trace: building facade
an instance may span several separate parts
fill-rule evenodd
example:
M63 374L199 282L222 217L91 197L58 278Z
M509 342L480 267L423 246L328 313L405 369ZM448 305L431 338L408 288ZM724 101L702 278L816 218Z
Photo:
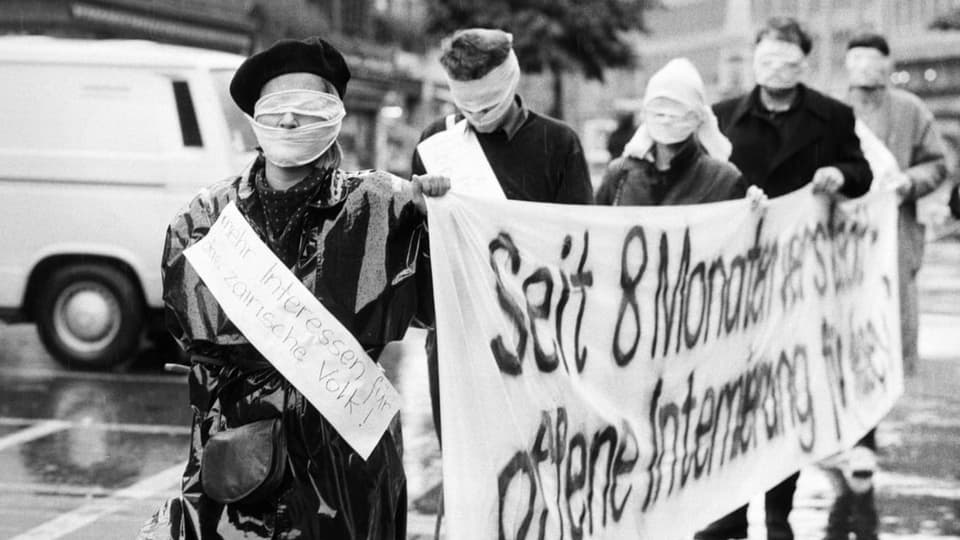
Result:
M198 0L6 0L0 13L0 33L45 34L67 37L148 39L246 54L253 47L258 23L247 0L225 0L218 2Z
M426 15L421 1L414 0L6 0L0 14L0 34L42 34L64 37L100 39L141 39L221 50L246 55L264 48L279 39L321 35L343 51L353 75L345 101L348 112L340 139L345 155L344 168L385 168L403 174L409 172L410 156L419 132L411 127L412 119L418 117L422 103L432 103L432 99L424 99L424 68L423 39L417 30Z

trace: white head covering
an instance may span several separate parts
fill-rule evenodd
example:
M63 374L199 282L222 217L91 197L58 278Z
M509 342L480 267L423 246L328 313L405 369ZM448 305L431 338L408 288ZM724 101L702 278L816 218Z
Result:
M755 78L758 85L775 89L788 89L798 86L809 67L804 51L800 46L794 43L774 38L764 38L759 41L754 50L753 64Z
M682 104L699 117L701 123L695 132L699 141L711 156L723 160L727 160L732 150L731 142L720 132L716 117L706 101L703 81L693 63L685 58L677 58L670 61L649 79L643 101L644 107L657 98L666 98ZM624 149L624 155L641 158L647 154L654 143L645 125L641 124Z
M889 58L876 48L870 47L853 47L848 50L845 57L845 67L847 71L849 86L858 87L881 87L886 85L889 78L889 73L892 64Z

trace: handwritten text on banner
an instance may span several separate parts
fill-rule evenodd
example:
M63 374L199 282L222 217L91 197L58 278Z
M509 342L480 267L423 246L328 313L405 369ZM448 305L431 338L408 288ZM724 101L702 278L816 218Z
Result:
M399 395L384 374L345 327L327 310L257 236L235 205L231 203L225 208L206 236L185 251L185 256L232 322L261 353L333 426L344 439L366 460L399 409Z
M849 447L882 418L902 391L896 261L896 199L887 191L834 205L806 189L772 201L766 211L752 211L744 200L691 207L580 207L479 199L453 194L428 202L437 317L443 445L444 497L449 537L459 539L620 538L688 539L699 528L741 505L805 465Z

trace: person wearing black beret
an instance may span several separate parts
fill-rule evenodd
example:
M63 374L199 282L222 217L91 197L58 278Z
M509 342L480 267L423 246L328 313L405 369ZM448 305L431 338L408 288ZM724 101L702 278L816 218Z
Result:
M189 388L194 418L189 457L178 497L170 500L141 532L141 538L155 538L161 528L167 538L277 538L375 540L406 538L406 482L402 466L399 421L397 417L367 459L363 459L318 411L231 322L184 255L184 251L205 236L222 211L231 201L270 249L337 320L350 331L375 362L387 343L401 338L424 304L418 274L425 272L420 238L425 235L425 196L441 196L450 187L448 178L425 175L409 181L380 171L346 172L340 169L341 153L337 140L345 113L343 101L351 74L341 53L328 42L315 37L302 40L284 40L242 62L230 84L231 97L247 116L260 144L259 156L240 174L204 189L171 221L163 254L164 297L168 327L190 357ZM224 463L204 458L212 440L238 458L231 471ZM276 431L256 436L264 421Z

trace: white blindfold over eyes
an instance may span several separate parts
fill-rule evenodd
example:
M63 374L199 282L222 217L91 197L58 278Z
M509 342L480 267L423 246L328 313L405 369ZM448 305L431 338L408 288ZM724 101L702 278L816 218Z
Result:
M762 39L754 51L756 61L763 64L782 66L796 66L804 62L805 56L802 49L796 44L784 41L771 39Z
M254 119L267 115L281 115L289 112L301 115L316 117L326 120L342 119L341 115L344 109L342 101L336 96L329 93L313 90L285 90L265 95L258 100L254 107Z
M511 50L506 60L481 78L470 81L460 81L447 77L452 96L458 107L465 111L476 112L493 107L512 97L519 82L520 72L518 60L513 50Z

